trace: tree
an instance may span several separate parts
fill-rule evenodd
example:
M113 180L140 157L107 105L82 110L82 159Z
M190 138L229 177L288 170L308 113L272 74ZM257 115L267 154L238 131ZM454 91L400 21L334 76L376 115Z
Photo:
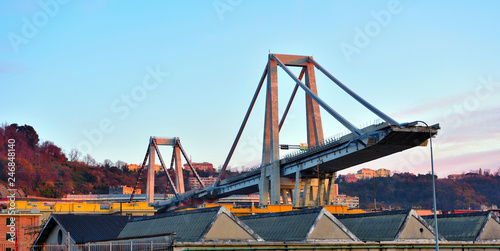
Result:
M35 148L39 141L39 137L38 135L32 126L26 125L22 126L18 126L18 124L14 124L16 123L12 124L11 123L10 127L15 128L18 134L19 134L23 135L26 139L29 146L33 149Z
M119 160L117 162L116 160L115 166L123 170L126 168L127 165L128 164L123 161Z
M93 157L89 154L88 154L84 157L83 162L88 166L95 166L96 164L96 162L94 158L91 158Z
M69 157L70 162L74 162L78 161L81 155L81 153L78 149L74 148L70 151L68 158Z
M66 161L66 157L62 151L62 149L55 145L53 142L49 141L44 141L39 147L40 153L41 153L46 156L42 156L45 161L52 161L54 160L58 162L62 162Z
M103 163L103 166L106 168L111 168L109 167L113 166L113 162L109 159L105 159Z

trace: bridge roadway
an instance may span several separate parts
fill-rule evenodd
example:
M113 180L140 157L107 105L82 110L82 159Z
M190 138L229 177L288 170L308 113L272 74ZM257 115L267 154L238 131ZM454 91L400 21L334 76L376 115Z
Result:
M360 136L351 133L337 139L328 139L320 146L305 152L290 155L280 160L281 177L294 178L299 170L302 177L309 175L311 176L315 175L314 170L319 167L321 172L335 172L415 147L423 144L429 139L430 135L436 135L439 128L439 124L429 127L418 126L414 123L401 124L401 126L393 125L383 122L383 123L372 125L362 129L364 133ZM179 198L156 203L154 207L169 207L186 200L191 199L216 199L225 197L236 194L251 194L259 191L260 173L261 168L268 168L265 166L250 172L228 179L222 180L218 186L213 186L202 189L181 194Z

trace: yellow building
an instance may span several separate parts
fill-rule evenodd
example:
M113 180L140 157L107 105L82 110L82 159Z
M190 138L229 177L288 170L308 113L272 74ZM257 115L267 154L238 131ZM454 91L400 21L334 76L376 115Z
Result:
M140 169L141 165L133 164L129 164L131 165L127 165L128 170L131 171L138 171L136 170ZM161 170L163 169L161 165L156 164L155 167L155 172L163 171ZM149 167L146 164L145 168Z
M110 187L109 190L109 194L132 194L133 192L133 187L123 186L120 186L116 187ZM135 193L137 194L141 194L141 189L137 188Z
M383 169L378 169L376 172L377 177L390 177L391 175L391 171L386 169L381 168Z
M51 214L105 214L118 215L141 216L149 216L154 215L156 211L153 207L149 206L147 202L119 203L109 203L105 204L80 202L38 202L16 201L16 209L22 212L31 212L35 211L41 213L40 222L48 219Z
M363 168L356 173L361 175L358 177L358 175L355 177L359 179L371 179L377 175L375 171L371 169L365 168Z

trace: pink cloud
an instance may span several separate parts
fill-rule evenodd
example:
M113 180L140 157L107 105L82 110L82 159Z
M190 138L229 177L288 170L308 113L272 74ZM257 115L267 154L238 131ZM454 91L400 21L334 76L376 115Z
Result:
M418 105L419 106L409 108L405 110L391 114L391 117L399 117L403 115L409 116L410 115L419 114L427 112L430 110L436 109L436 107L440 107L451 106L451 105L462 101L466 95L467 94L460 94L448 97L447 97L427 103Z
M485 169L491 169L492 171L500 168L500 149L489 151L466 154L462 154L442 159L438 159L436 162L436 165L442 167L441 171L449 174L454 173L458 173L467 172L471 170L476 170L480 168Z
M441 158L439 155L435 155L434 164L435 173L441 178L447 177L447 175L452 174L456 174L467 173L473 170L477 170L480 168L484 169L489 169L493 172L500 168L500 149L495 149L495 150L472 153L464 154L458 154L453 156ZM413 170L418 173L430 173L430 163L426 162L419 165L415 166Z
M499 109L495 107L476 111L470 113L466 116L457 114L453 116L440 118L448 120L440 121L442 130L441 128L436 140L444 143L463 142L467 141L478 142L482 140L498 138L500 131L500 116ZM435 120L439 121L439 117Z

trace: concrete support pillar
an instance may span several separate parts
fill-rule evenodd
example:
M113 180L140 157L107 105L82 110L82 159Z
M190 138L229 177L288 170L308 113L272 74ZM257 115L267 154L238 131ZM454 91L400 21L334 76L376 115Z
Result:
M332 197L335 195L337 195L337 191L335 191L336 185L335 187L334 181L335 183L336 174L334 171L329 178L328 181L327 191L326 193L325 204L327 205L331 205L332 203Z
M270 203L276 205L282 204L280 202L281 193L280 195L281 190L280 183L280 173L279 160L272 164L272 168L270 177L269 177L271 182L270 185Z
M181 160L181 156L180 147L179 149L178 145L174 145L175 157L175 169L176 183L175 181L176 188L179 194L183 194L185 191L184 187L183 170Z
M266 167L263 167L261 171L261 176L259 186L259 203L261 206L266 205L268 205L269 197L269 179L266 175Z
M295 177L295 184L294 188L293 197L292 203L293 207L300 207L300 200L301 182L301 176L300 171L297 171Z
M312 206L317 206L318 204L317 200L318 196L318 189L319 179L317 178L311 178L311 195L309 204Z
M319 178L318 183L318 192L317 205L320 206L324 206L325 194L325 183L326 179L324 178Z
M311 182L312 182L311 178L305 178L305 182L303 191L304 197L302 204L302 206L309 206L312 198L311 189L312 191Z
M155 153L156 155L155 149L152 143L150 141L149 160L147 175L146 198L147 202L151 204L154 203L154 195L155 175Z
M263 156L262 165L269 164L268 167L261 171L261 178L260 191L262 194L260 202L261 205L266 205L267 201L264 197L268 192L271 204L280 204L280 195L281 189L280 185L279 144L279 134L278 93L277 70L277 62L269 58L268 65L266 107L265 115ZM271 186L266 190L266 185L269 180Z
M288 197L287 190L285 189L281 189L281 204L288 204Z
M307 131L307 138L309 147L313 147L317 146L324 141L323 134L321 117L320 112L319 104L311 98L306 94L306 109ZM313 92L317 95L317 90L315 76L314 67L312 63L308 62L306 67L305 82L306 86Z

